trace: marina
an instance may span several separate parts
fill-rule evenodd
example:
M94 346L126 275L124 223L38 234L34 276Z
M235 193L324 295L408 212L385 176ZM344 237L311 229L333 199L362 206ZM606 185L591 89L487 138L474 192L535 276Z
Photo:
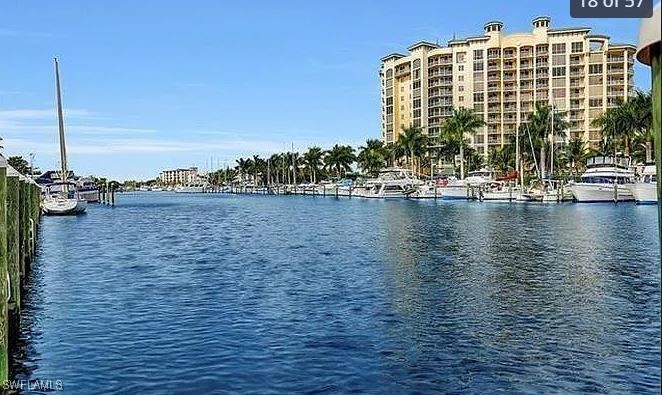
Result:
M70 393L75 394L430 394L661 393L662 361L662 187L660 5L610 2L609 17L574 1L571 7L513 0L505 14L484 0L473 5L423 2L406 18L400 8L351 2L345 4L205 3L203 7L175 2L164 4L45 4L36 11L19 2L6 5L0 20L0 43L9 55L0 70L0 394ZM579 15L595 21L595 26L567 24Z
M301 392L325 390L335 392L419 392L607 392L652 393L660 389L660 261L655 206L615 205L491 205L461 201L377 199L312 199L302 196L152 193L120 193L115 208L91 205L86 216L43 218L37 259L29 276L18 347L14 355L16 379L59 378L71 393L85 392L91 381L97 393L193 392Z

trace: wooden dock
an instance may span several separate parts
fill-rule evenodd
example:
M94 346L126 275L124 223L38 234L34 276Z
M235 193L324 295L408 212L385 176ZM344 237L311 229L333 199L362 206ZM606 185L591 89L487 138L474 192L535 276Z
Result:
M5 158L0 155L0 382L8 381L9 368L9 346L15 340L18 333L21 307L21 296L31 264L36 252L36 244L41 213L40 202L40 187L32 180L20 174L8 164Z

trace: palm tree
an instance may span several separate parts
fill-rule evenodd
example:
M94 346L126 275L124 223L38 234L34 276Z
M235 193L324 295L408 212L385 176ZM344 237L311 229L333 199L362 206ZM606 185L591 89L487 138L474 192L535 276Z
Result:
M310 173L310 178L312 183L317 183L317 172L319 168L323 165L322 159L324 154L320 147L315 146L308 149L308 150L303 156L303 162L308 169Z
M385 157L387 162L387 166L394 166L395 162L406 155L405 154L403 147L398 144L394 143L389 143L384 147L385 153Z
M408 155L411 167L412 174L415 174L415 158L423 152L427 146L427 137L421 132L420 128L411 126L408 128L403 128L403 132L398 137L397 143L403 150L406 155Z
M484 125L483 119L471 110L465 108L453 109L453 115L447 119L443 127L443 132L444 136L448 141L459 145L460 165L460 175L461 179L464 179L464 153L465 139L466 135L475 133L476 129Z
M343 176L347 171L351 170L351 165L355 160L354 149L348 145L341 145L335 144L327 153L324 159L325 165L328 169L333 170L338 177Z
M374 139L367 139L365 147L359 147L360 151L357 157L358 166L366 173L371 176L376 176L383 167L385 166L388 153L382 141Z
M237 166L236 168L239 173L240 177L240 178L243 182L244 177L251 166L250 159L249 159L240 158L236 160Z
M571 139L561 152L561 156L568 166L572 175L576 176L580 173L580 169L588 156L588 144L581 137L577 137Z
M535 141L534 145L540 148L540 164L539 168L540 174L540 178L544 178L545 174L546 155L546 151L549 146L549 141L550 133L554 138L557 136L566 136L564 131L568 126L567 122L563 120L561 113L553 111L551 106L541 103L537 103L534 113L530 117L528 121L528 130L531 134L531 138Z

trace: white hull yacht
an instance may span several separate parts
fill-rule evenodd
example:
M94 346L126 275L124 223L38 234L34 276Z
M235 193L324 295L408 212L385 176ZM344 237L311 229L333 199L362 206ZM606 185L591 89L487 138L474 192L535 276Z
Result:
M576 201L582 203L609 202L630 201L634 200L632 193L625 184L631 184L634 180L634 174L629 168L629 158L617 157L608 157L598 156L589 159L587 162L587 168L585 172L581 177L581 181L569 184Z
M467 178L463 180L458 180L454 178L448 179L446 183L437 187L437 192L440 193L443 199L451 200L464 199L477 199L479 196L480 188L489 183L495 180L495 174L492 170L485 168L480 169L480 170L469 172Z
M388 168L381 171L376 179L367 181L365 190L360 196L368 198L405 198L415 192L417 187L423 182L412 177L410 172L401 168Z
M657 187L657 182L656 165L646 165L641 175L637 178L635 182L626 185L632 194L634 199L637 204L658 204Z

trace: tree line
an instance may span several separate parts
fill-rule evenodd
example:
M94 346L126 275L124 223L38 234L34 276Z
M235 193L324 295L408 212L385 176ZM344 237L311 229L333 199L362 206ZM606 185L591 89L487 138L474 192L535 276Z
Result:
M521 124L517 131L519 139L513 134L505 136L509 140L501 147L491 147L486 156L482 155L470 146L468 136L475 136L476 132L485 125L483 118L470 109L456 107L450 117L445 120L438 135L429 137L419 128L411 126L402 130L394 143L384 144L381 140L368 139L364 145L356 149L348 145L335 145L327 151L318 146L310 147L304 153L290 152L277 153L265 158L255 155L248 158L239 158L233 168L221 169L210 174L209 180L212 184L221 185L236 179L261 185L273 184L311 183L357 175L352 170L354 163L362 175L373 177L388 166L402 166L421 176L429 176L437 168L451 168L462 178L470 171L478 169L486 165L501 173L513 172L516 168L517 141L519 148L522 172L532 177L544 177L553 174L565 178L577 177L583 172L586 159L591 156L623 154L632 157L636 163L651 162L653 157L653 137L651 133L652 111L651 93L638 91L627 101L621 101L593 120L592 125L600 130L601 142L592 148L581 136L568 137L567 131L569 124L566 120L566 113L552 109L549 105L538 103L527 122ZM554 144L554 159L549 158L550 144Z

